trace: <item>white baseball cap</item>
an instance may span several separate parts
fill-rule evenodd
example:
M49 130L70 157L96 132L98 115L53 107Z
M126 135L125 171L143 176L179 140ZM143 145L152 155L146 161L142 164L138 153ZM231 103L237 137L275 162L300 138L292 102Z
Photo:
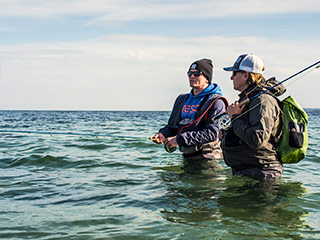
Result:
M222 68L226 71L246 71L248 72L262 74L262 73L264 70L264 65L261 59L257 56L253 54L242 54L244 55L240 55L234 64L233 67L228 67Z

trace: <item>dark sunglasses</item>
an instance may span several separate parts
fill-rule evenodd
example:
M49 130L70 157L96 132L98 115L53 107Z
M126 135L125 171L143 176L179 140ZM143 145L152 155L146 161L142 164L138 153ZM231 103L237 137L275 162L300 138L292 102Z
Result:
M188 71L187 73L188 77L191 77L193 75L196 77L198 77L203 73L200 71Z
M238 72L239 71L233 71L232 74L233 77L235 77Z
M234 77L238 74L236 73L242 72L244 71L233 71L232 76Z

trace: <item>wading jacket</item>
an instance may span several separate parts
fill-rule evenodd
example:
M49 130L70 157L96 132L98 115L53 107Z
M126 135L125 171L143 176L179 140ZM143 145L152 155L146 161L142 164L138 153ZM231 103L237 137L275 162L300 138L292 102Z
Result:
M206 144L206 149L208 158L210 158L210 152L217 148L221 147L214 142L218 139L219 129L218 120L212 121L211 119L225 112L226 110L226 100L220 99L214 100L222 95L217 94L212 95L208 98L204 99L196 113L195 120L199 118L206 111L213 101L215 101L212 106L207 112L200 120L189 126L187 125L181 125L181 112L184 105L188 98L189 94L182 94L177 97L167 125L163 128L158 131L166 137L176 136L177 143L179 144L179 148L186 156L189 154L193 154L196 152L201 151L202 146Z
M282 164L276 151L276 150L282 131L282 114L276 98L273 96L280 96L286 91L285 87L281 84L267 92L257 97L257 94L262 92L278 83L280 83L273 78L270 79L259 84L259 86L255 85L251 85L239 95L239 103L240 102L247 98L253 98L245 107L241 115L233 115L232 119L233 121L232 126L228 130L224 131L221 146L226 164L232 168L241 170L248 168L256 167L260 168L276 166Z

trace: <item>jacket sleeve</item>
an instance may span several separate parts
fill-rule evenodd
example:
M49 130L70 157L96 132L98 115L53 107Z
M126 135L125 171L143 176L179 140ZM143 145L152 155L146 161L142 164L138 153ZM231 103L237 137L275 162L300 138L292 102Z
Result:
M233 124L233 129L236 135L249 146L253 148L259 148L265 145L269 140L278 115L276 109L277 103L274 97L264 94L250 102L249 109L249 122L248 122L241 118L236 118L239 116L233 116L234 121Z
M204 128L191 131L189 131L183 132L177 135L177 141L180 146L188 147L190 146L199 145L199 146L205 143L211 142L216 140L218 136L219 132L219 130L218 119L214 120L214 123L211 119L225 112L226 110L225 102L221 99L216 100L216 101L208 112L207 120L205 124Z
M189 94L180 94L175 101L172 112L171 113L167 125L159 130L159 133L161 133L166 137L170 137L178 135L179 129L177 125L178 121L179 121L181 112L180 112L183 105L188 95Z

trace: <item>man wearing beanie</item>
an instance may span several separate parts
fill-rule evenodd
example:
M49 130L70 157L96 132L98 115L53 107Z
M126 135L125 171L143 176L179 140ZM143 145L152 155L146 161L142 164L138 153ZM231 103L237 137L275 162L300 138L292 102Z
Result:
M192 88L190 93L179 95L174 104L168 123L165 127L160 129L158 133L153 138L154 143L164 143L165 149L169 152L173 151L177 146L182 153L184 160L184 170L190 172L199 172L210 170L215 170L222 167L217 163L222 159L222 155L218 138L219 132L218 120L211 120L220 115L226 111L227 101L222 95L221 89L216 83L212 83L213 69L212 61L209 59L201 59L191 64L187 73L190 87Z

